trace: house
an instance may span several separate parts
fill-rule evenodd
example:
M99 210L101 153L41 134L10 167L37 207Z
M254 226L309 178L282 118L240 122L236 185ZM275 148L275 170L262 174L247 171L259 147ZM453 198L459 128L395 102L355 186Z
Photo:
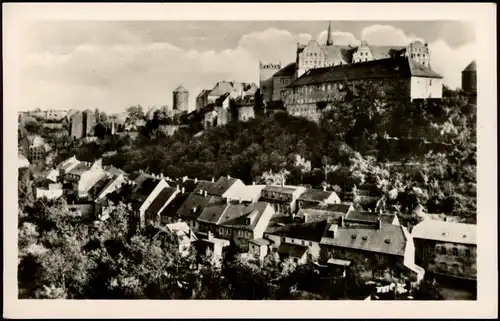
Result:
M58 166L55 168L59 170L59 174L61 178L65 178L66 174L79 164L80 162L81 161L77 160L75 156L72 156L64 161L58 165L56 165Z
M101 163L99 160L93 163L87 162L79 162L74 166L63 166L62 169L64 169L64 181L68 183L72 186L73 192L76 194L77 200L83 200L88 199L93 195L89 194L91 188L100 180L107 175L106 171L102 167ZM67 171L68 167L71 170Z
M196 242L194 244L197 250L197 253L202 255L206 254L211 253L213 261L216 266L220 266L221 261L224 257L224 249L230 245L230 241L226 239L219 238L213 237L213 233L209 232L206 239L200 239Z
M235 245L244 250L248 251L249 247L249 240L263 238L264 232L274 212L273 208L268 203L260 202L249 204L235 204L229 202L225 204L206 207L202 212L198 218L200 233L206 233L210 232L219 237L233 241Z
M476 225L444 221L431 220L427 219L413 227L412 231L412 235L415 241L416 253L416 263L423 267L425 270L437 275L443 275L458 279L476 280L477 276L477 254Z
M235 108L237 108L238 121L240 121L244 122L249 120L255 118L255 112L254 108L255 104L255 97L252 95L246 95L248 96L243 96L235 98L234 103Z
M290 186L280 185L282 186L274 185L267 185L262 189L261 194L261 201L268 202L274 207L275 212L288 214L291 215L296 212L296 201L299 196L306 190L302 187Z
M127 182L127 178L123 174L117 175L112 175L108 179L106 185L97 193L95 199L95 209L94 211L97 217L101 219L106 219L109 211L105 208L110 205L107 196L112 193L119 190Z
M320 205L323 204L337 204L341 203L339 196L333 191L320 190L307 188L297 199L297 208L301 209L300 208Z
M443 77L427 66L423 65L408 57L397 57L338 66L312 69L308 71L288 85L284 93L283 101L288 113L292 115L304 117L313 121L318 121L323 111L333 108L345 98L347 85L354 90L361 85L368 85L376 87L390 99L442 99Z
M145 211L145 218L146 224L151 225L161 224L161 214L162 210L172 202L180 191L178 188L175 188L166 186L162 189L152 201Z
M169 187L167 182L163 177L142 172L139 172L129 176L129 184L132 184L133 188L130 196L128 200L130 203L133 210L136 214L143 229L146 225L146 210L158 195L165 187Z
M347 217L340 217L337 221L328 224L322 237L320 243L322 253L322 257L351 260L363 265L367 273L374 277L382 277L387 274L392 275L396 274L414 278L418 280L422 280L424 272L423 269L416 265L414 260L415 254L415 249L412 236L404 226L385 223L379 219L374 223L365 223L363 224L356 220L350 222L348 213Z
M179 248L180 255L185 257L185 256L189 255L192 243L197 241L198 239L193 231L189 227L185 222L175 222L177 223L166 224L165 228L169 233L173 233L177 239Z
M272 242L264 238L257 238L259 239L255 239L249 240L249 249L248 253L253 256L261 260L263 259L271 252L270 249Z
M205 194L193 193L189 194L182 204L175 213L163 213L161 214L167 216L170 222L175 222L179 220L179 219L187 223L194 232L198 233L199 229L199 225L198 218L202 212L206 207L224 203L223 199L219 196L207 195L205 190Z
M239 199L243 196L244 197L247 190L245 184L239 179L228 176L224 177L220 177L217 181L213 182L205 181L199 181L194 191L196 193L203 194L204 191L206 191L208 195L212 195L230 199Z
M210 104L216 103L216 99L217 101L221 96L229 94L234 91L233 85L231 82L225 81L220 81L218 82L217 82L213 89L207 94L207 103Z
M292 82L295 78L296 71L297 67L297 62L292 62L287 65L281 69L273 75L272 94L272 101L276 102L282 100L283 92L284 88Z
M196 110L198 111L204 109L208 104L208 94L209 94L211 90L207 89L205 89L201 91L196 98Z
M322 204L305 208L300 208L297 212L293 217L295 221L303 221L306 214L310 217L313 216L323 216L326 218L331 217L335 217L337 218L341 216L346 217L349 212L354 211L354 207L350 204L345 204L341 203L339 204Z

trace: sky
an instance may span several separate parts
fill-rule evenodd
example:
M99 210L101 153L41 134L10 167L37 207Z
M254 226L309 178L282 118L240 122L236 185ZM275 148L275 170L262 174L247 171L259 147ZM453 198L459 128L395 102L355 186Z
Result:
M130 106L139 104L146 108L153 106L172 106L172 91L181 84L190 92L189 103L194 108L196 95L203 89L211 89L219 80L254 82L258 85L259 61L288 63L294 61L297 43L305 43L313 38L324 44L329 21L45 21L25 24L19 35L19 67L21 96L20 110L45 109L97 109L110 113L121 112ZM330 21L334 43L339 45L358 44L362 39L373 45L385 45L404 46L410 41L418 39L429 43L432 68L443 76L445 84L453 88L460 87L461 71L475 58L476 36L474 26L467 22L449 21Z

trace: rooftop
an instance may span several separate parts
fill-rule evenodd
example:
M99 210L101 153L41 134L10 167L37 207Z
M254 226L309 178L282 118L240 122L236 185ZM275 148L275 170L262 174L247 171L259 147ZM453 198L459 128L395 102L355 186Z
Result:
M249 230L253 230L256 226L265 211L270 205L264 202L256 202L258 203L247 204L249 205L241 204L228 204L228 206L223 213L219 220L219 224L223 226L230 226L234 228ZM250 224L247 224L247 219L250 219Z
M295 244L283 243L278 247L278 253L282 254L286 254L292 257L298 258L302 258L307 251L309 247L300 245Z
M297 187L288 186L272 185L266 185L263 189L263 190L271 192L284 193L289 194L293 194L297 189Z
M164 187L150 205L146 210L146 212L157 214L159 214L159 212L169 199L177 192L177 188L168 187Z
M327 200L332 194L337 194L333 191L326 191L315 189L306 189L298 198L298 200L320 202Z
M261 238L259 238L257 239L249 240L249 242L254 244L261 245L268 245L272 243L269 240Z
M354 211L350 211L346 216L345 219L351 221L357 221L371 223L376 223L379 218L380 218L382 222L386 223L391 224L395 218L396 214L392 214L386 213L380 214L372 212L363 211L359 211L353 210Z
M175 92L186 93L188 92L187 89L186 89L181 85L177 87L174 91Z
M476 244L476 225L470 224L451 222L432 220L427 219L413 227L412 234L413 238L425 239L439 241L464 244Z
M274 74L274 76L278 76L282 77L287 76L292 76L295 74L296 68L296 63L294 62L292 63L290 63L283 68Z
M430 68L425 66L406 57L399 57L397 58L390 58L339 66L312 69L291 83L288 87L293 87L316 84L364 79L375 79L397 77L403 77L407 78L413 76L436 78L443 78Z
M208 205L222 204L223 202L222 198L216 196L212 196L204 197L201 195L194 193L190 193L187 197L177 211L176 214L181 217L185 219L192 219L196 220L200 215L205 207L210 206Z
M190 230L189 226L184 222L178 222L176 223L166 224L166 229L176 234L180 243L191 242L196 241L198 240L194 233Z
M89 171L91 167L87 164L83 162L79 162L75 167L71 169L69 173L73 175L81 175L85 172ZM63 166L64 169L66 166ZM69 165L67 166L68 168L69 166Z
M477 71L476 62L474 59L463 71Z
M360 226L351 227L347 226L338 226L336 223L329 226L336 225L336 230L334 236L334 238L324 235L321 240L321 244L345 248L348 248L392 255L403 256L405 251L407 239L404 230L403 232L404 227L390 224L382 223L379 230L375 227L371 226L360 227Z

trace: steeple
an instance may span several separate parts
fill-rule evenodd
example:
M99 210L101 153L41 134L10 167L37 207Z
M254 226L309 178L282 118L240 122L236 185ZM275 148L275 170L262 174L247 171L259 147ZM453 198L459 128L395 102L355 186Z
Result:
M328 46L333 45L333 42L331 38L331 22L329 22L328 29L326 44Z

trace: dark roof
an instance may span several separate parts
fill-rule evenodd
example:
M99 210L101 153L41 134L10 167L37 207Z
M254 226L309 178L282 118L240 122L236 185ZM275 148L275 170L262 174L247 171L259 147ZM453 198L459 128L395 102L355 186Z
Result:
M375 79L395 77L404 77L417 76L422 77L443 78L431 69L406 57L399 57L397 58L391 58L338 66L313 69L310 70L286 87L292 87L315 84L364 79Z
M180 179L175 180L175 184L179 185L179 187L181 190L184 186L185 191L183 192L188 193L194 192L197 185L201 182L209 182L207 181L199 180L195 181L194 179L190 179L190 178L183 180L182 178L178 178Z
M326 220L322 220L318 221L314 221L305 223L297 223L289 224L285 226L281 227L275 227L272 232L266 229L266 233L294 238L317 242L321 241L323 234L327 225L328 224Z
M258 203L247 204L249 205L239 204L230 204L225 210L219 220L219 224L223 226L229 226L235 228L249 230L253 230L269 205L268 203L262 202L256 202ZM249 218L251 219L250 224L245 221Z
M221 196L229 190L233 185L239 181L242 182L238 179L234 178L223 177L221 177L214 183L208 182L211 184L207 185L208 186L207 193L211 195Z
M475 60L471 62L463 71L463 72L466 71L477 71L476 62Z
M255 239L249 240L249 242L254 244L261 245L268 245L272 243L269 240L261 238L257 238L259 239Z
M177 211L177 215L182 218L187 219L198 219L204 208L210 205L220 204L223 203L222 198L215 196L211 196L203 197L202 195L191 193L187 197ZM192 210L195 209L195 212Z
M231 204L222 203L224 204L210 205L212 206L202 207L197 219L199 221L207 223L216 224L218 223L225 211L229 206ZM197 209L195 213L199 212L198 208L195 209ZM194 213L192 217L194 218Z
M331 191L326 191L315 189L307 189L296 199L306 201L322 202L329 198L332 194L336 194L335 192Z
M98 195L115 180L116 177L112 176L112 177L105 175L97 182L92 186L96 194L94 195Z
M146 196L150 194L154 189L157 185L159 181L158 179L150 177L141 177L141 181L140 179L138 183L137 179L136 182L137 184L133 190L134 195L135 194L144 195Z
M160 212L160 216L163 217L177 217L177 212L182 205L190 194L184 193L185 194L179 193L178 193L172 201Z
M169 199L177 192L176 188L169 187L165 187L157 196L146 210L146 212L157 214L159 214L159 212Z
M404 255L407 239L402 227L397 225L382 223L379 230L373 226L338 226L333 238L327 237L325 234L321 240L321 244L340 247L386 254L402 256Z
M198 95L197 98L202 97L207 95L211 90L207 89L203 89Z
M326 220L338 220L339 217L345 217L345 213L332 211L326 209L308 208L301 208L297 213L295 217L297 221L298 218L301 222L304 218L304 214L307 214L307 222L321 221Z
M292 63L290 63L280 70L273 75L276 76L283 77L288 76L292 76L295 74L296 68L296 63L294 62Z
M285 186L266 185L263 190L273 192L283 193L292 194L297 190L297 188Z
M380 218L382 222L386 223L391 224L395 217L395 214L384 213L379 215L378 213L362 211L355 211L355 210L349 212L346 217L345 216L346 221L357 221L371 223L375 223Z
M193 191L193 193L200 194L200 192L207 191L211 188L214 183L214 182L203 180L199 180Z
M221 105L226 99L228 97L229 97L231 93L229 92L224 94L223 94L219 97L216 99L215 104L217 106Z
M298 258L302 258L307 251L308 247L296 244L282 243L278 248L278 253L284 254L288 254L289 256Z

